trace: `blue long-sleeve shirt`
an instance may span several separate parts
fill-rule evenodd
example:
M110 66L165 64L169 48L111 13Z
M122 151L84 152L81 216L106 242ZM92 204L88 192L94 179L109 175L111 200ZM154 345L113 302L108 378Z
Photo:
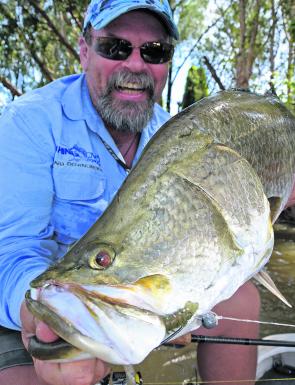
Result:
M65 253L69 245L81 237L104 211L127 176L127 172L106 147L104 141L110 147L119 159L124 160L108 131L93 106L89 94L84 74L64 77L19 98L5 109L0 120L0 324L11 329L20 329L20 306L30 282L51 264ZM159 105L155 105L153 117L143 131L133 164L137 161L145 145L161 125L169 119L169 115Z

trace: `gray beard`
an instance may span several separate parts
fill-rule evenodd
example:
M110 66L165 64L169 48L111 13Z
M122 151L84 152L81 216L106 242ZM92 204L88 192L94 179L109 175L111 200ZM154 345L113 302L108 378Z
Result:
M116 73L112 76L106 89L102 95L96 100L95 106L106 126L111 127L116 130L121 131L130 131L136 133L141 132L151 119L153 114L154 100L154 83L152 78L145 73L140 73L136 74L125 70ZM147 101L142 102L136 102L117 100L113 99L112 94L113 90L120 86L129 82L133 83L136 82L139 86L147 91L148 95Z

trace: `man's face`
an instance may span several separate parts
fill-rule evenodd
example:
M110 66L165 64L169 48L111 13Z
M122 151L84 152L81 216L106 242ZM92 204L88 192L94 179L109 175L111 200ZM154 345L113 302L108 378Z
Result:
M85 73L90 94L93 104L101 115L107 126L121 130L141 131L152 116L153 104L160 99L168 74L168 63L158 64L147 63L141 58L139 48L134 48L126 60L111 60L103 57L95 52L95 43L97 37L115 37L129 41L135 47L139 47L147 42L160 41L167 41L167 33L159 20L152 14L140 11L133 11L119 17L103 29L96 31L91 29L92 42L89 46L82 37L80 41L80 55L81 63Z

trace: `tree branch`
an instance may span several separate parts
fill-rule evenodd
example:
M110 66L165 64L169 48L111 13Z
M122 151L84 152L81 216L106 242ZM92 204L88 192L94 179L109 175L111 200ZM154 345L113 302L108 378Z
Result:
M236 85L239 87L243 87L248 88L248 83L246 65L247 60L246 57L247 54L246 49L246 0L239 0L239 17L240 31L239 50L237 55L236 70Z
M53 77L51 72L47 67L43 61L38 57L37 53L33 50L31 45L25 42L24 44L25 44L35 62L37 63L42 73L49 82L54 80L54 77Z
M270 47L269 52L270 72L270 79L269 84L272 91L273 93L275 90L274 82L275 62L275 52L274 48L275 44L275 33L277 21L277 16L276 14L274 0L271 0L271 18L272 22L270 28Z
M80 30L81 32L83 28L83 24L80 22L81 21L77 19L74 14L73 9L71 5L70 4L67 8L67 10L70 14L72 18L73 19Z
M64 45L68 50L75 58L78 62L79 60L79 56L78 54L72 46L66 39L59 31L52 22L45 11L39 7L39 6L35 0L28 0L28 1L35 9L46 21L51 30L53 31L58 38L62 45Z
M176 3L174 7L172 5L171 8L172 14L174 15L175 10L184 3L187 1L185 0L181 0L177 3Z
M10 81L3 76L0 76L0 81L3 85L6 88L10 91L13 96L21 96L22 94Z
M259 19L261 7L260 0L256 0L255 13L255 19L254 17L251 33L249 48L247 59L247 71L248 79L251 77L252 73L253 64L256 56L255 53L256 39L258 31Z
M173 84L180 70L191 55L193 51L194 51L198 44L206 33L220 21L222 17L220 17L214 21L211 25L206 28L206 29L199 37L191 48L189 52L186 56L183 61L178 67L172 80L172 84Z
M11 23L13 23L14 27L18 29L20 35L22 36L23 42L25 46L30 53L32 57L39 67L42 73L48 81L50 81L54 80L54 79L50 71L46 66L44 62L38 57L34 50L32 46L25 35L23 29L19 27L15 19L12 18L12 17L2 4L0 4L0 9L7 19L9 19Z
M211 74L213 78L219 86L219 87L221 90L225 90L225 88L223 84L217 74L214 68L207 57L205 56L203 56L203 58L204 62Z

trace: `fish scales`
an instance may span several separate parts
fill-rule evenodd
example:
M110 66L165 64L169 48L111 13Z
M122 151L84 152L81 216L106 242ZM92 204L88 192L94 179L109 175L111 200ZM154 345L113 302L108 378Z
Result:
M65 340L82 351L111 363L127 365L140 362L155 348L171 336L184 334L200 326L202 316L218 303L230 297L242 284L253 276L268 262L273 246L273 232L271 222L275 220L285 205L292 189L294 174L295 119L274 96L263 96L241 91L225 91L204 99L181 112L165 124L148 144L140 159L103 215L69 251L59 263L54 265L31 283L31 289L27 295L27 305L36 317L44 320ZM68 356L70 347L45 353L44 344L35 341L31 347L31 354L44 359L61 360ZM66 310L70 305L73 310L70 315Z

